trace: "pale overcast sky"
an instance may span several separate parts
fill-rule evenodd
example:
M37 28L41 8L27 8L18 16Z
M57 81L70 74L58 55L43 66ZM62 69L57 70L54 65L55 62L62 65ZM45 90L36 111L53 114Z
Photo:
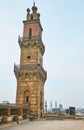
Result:
M41 22L43 29L43 41L46 48L45 54L44 57L44 67L47 72L48 78L47 76L47 80L45 84L45 98L48 102L48 105L51 100L53 101L53 108L54 106L54 101L56 100L58 105L59 104L63 104L64 107L73 106L80 107L84 107L84 0L36 0L36 6L38 7L38 11L41 15ZM14 1L10 0L4 0L0 2L0 103L4 100L8 100L10 102L15 102L16 94L16 88L17 84L15 76L13 71L14 67L14 62L19 65L20 55L20 49L18 43L18 35L22 35L23 29L23 25L22 21L26 19L26 10L27 8L31 8L33 4L33 0L23 0L25 1L17 0L19 1L15 0Z

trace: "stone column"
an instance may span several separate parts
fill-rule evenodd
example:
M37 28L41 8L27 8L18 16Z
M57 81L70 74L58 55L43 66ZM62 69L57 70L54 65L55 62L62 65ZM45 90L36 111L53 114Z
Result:
M8 107L8 116L12 115L11 114L11 109L12 108Z

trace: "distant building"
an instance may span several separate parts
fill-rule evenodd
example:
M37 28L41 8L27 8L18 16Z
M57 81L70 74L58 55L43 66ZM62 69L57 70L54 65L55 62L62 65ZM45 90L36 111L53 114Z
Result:
M7 105L11 103L8 101L2 101L3 106L4 105Z
M78 113L77 111L75 115L78 116L84 116L84 111L78 111Z
M58 108L52 108L52 113L54 114L58 114L56 115L60 114L60 109Z
M63 107L62 104L59 104L59 108L61 112L63 111Z
M69 107L69 114L71 115L75 115L75 107Z

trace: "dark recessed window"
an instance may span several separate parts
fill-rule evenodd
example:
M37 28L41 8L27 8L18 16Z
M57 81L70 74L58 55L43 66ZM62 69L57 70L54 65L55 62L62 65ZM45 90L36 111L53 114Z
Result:
M32 56L28 56L27 59L30 59L31 57Z
M28 96L26 96L26 103L28 103Z
M32 38L32 29L30 27L29 32L29 38Z
M39 62L38 65L39 66L40 66Z

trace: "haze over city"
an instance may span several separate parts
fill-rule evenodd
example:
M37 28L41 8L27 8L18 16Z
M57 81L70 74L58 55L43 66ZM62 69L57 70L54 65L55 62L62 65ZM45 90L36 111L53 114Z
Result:
M45 46L44 67L47 72L48 78L47 76L47 80L45 84L45 98L48 102L49 103L52 99L53 103L53 107L54 105L54 101L56 100L58 104L62 103L64 107L73 106L80 107L84 107L84 100L83 102L84 96L84 1L82 0L52 0L54 1L44 0L40 1L36 0L35 2L37 7L38 7L38 12L40 12L41 16L41 22L43 29L43 41ZM14 62L19 65L20 61L20 49L18 43L18 35L22 36L23 30L23 25L22 21L26 19L26 10L27 8L31 8L33 4L33 0L26 0L22 1L18 0L13 1L9 0L3 0L0 4L0 58L0 101L1 103L4 99L10 102L15 102L16 96L16 79L13 71L14 67Z

